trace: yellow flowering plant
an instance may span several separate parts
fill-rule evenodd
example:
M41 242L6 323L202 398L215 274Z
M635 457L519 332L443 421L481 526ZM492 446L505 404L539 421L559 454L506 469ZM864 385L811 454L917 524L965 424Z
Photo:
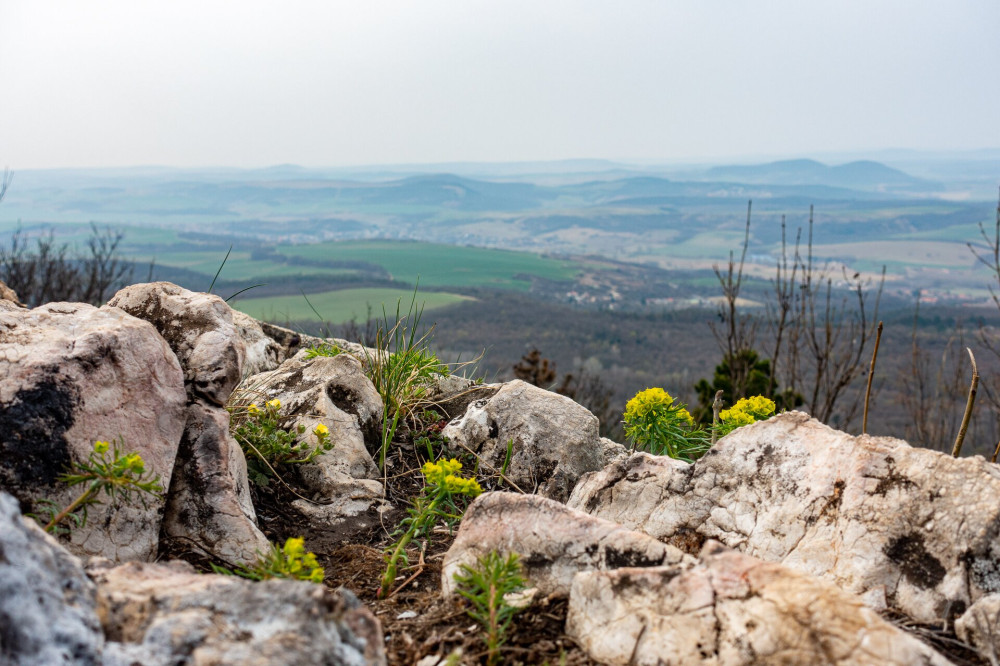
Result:
M59 476L58 480L70 486L87 485L85 491L64 509L57 511L54 503L48 500L39 501L49 518L43 529L51 533L68 531L63 525L70 520L75 528L86 524L88 506L101 503L100 496L103 492L111 502L139 500L146 507L146 495L158 496L164 491L159 482L159 476L146 473L145 463L138 453L124 453L124 440L120 438L116 442L96 441L86 462L73 462L67 472Z
M414 537L429 536L435 525L442 524L452 527L460 520L469 501L483 491L475 479L461 476L462 463L454 458L435 462L428 461L421 469L425 482L423 492L414 499L407 518L402 521L398 532L399 538L395 545L387 550L387 567L382 577L379 593L380 599L388 596L396 576L399 559L408 564L405 548Z
M315 444L299 438L306 434L306 427L300 423L292 432L280 427L280 415L281 403L278 398L265 402L263 409L253 402L234 420L233 435L240 444L247 458L248 476L256 485L267 486L276 466L309 462L324 451L328 451L333 448L328 427L320 422L311 431Z
M741 398L734 406L719 413L719 422L716 426L716 432L719 437L723 436L742 426L751 424L758 421L765 420L775 413L776 406L773 401L763 396L754 396L747 398Z
M637 448L658 455L664 455L691 462L708 450L710 443L707 433L695 424L685 405L677 401L662 388L649 388L636 394L627 404L623 417L626 437L632 442L632 450Z
M308 581L315 583L322 583L325 575L324 569L319 566L315 553L305 551L304 538L288 538L282 548L273 544L268 553L264 554L252 565L238 567L232 570L213 564L212 568L217 574L236 575L253 580L266 580L278 578Z

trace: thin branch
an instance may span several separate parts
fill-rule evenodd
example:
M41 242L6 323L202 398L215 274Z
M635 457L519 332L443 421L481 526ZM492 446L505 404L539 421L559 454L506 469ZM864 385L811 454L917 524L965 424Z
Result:
M863 413L862 434L866 434L868 421L869 406L872 384L876 362L878 352L883 329L883 322L879 320L872 358L870 366L865 396Z
M962 422L953 450L952 455L957 458L960 453L969 424L975 400L979 379L979 375L974 356L971 349L967 348L972 364L973 374L968 399Z

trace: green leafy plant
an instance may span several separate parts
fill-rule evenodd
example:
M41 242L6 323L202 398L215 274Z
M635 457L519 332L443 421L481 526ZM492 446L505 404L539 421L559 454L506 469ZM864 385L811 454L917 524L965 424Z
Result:
M658 455L664 455L690 462L704 454L710 446L709 434L697 426L684 404L676 401L663 388L650 388L638 393L627 403L623 418L625 425L625 434L632 443L632 450L637 448Z
M740 399L734 406L719 413L719 422L716 426L716 432L719 437L723 436L742 426L751 424L758 421L765 420L774 414L776 407L773 401L763 396L752 396L754 397Z
M435 526L442 523L451 527L460 521L469 500L479 495L483 491L475 479L459 476L463 464L456 459L425 463L421 469L425 479L425 485L421 494L414 498L407 517L400 524L398 541L387 550L387 567L382 577L379 593L380 598L388 597L397 572L398 563L401 559L408 564L405 549L412 539L428 535Z
M305 551L303 538L288 538L282 548L272 544L268 553L262 554L256 563L248 566L239 566L232 570L213 564L212 568L216 573L234 575L253 580L285 579L302 580L321 584L324 577L324 569L319 566L314 553Z
M517 553L511 553L505 558L494 550L477 559L475 566L460 564L460 571L454 575L458 593L473 604L468 614L483 628L483 639L487 647L487 664L491 666L499 662L500 649L506 640L514 615L523 609L512 605L505 599L506 595L522 591L526 584L521 574L521 568Z
M305 357L308 359L313 359L319 357L334 357L344 352L340 347L335 344L327 343L322 343L306 350Z
M159 482L159 476L146 473L144 461L138 453L124 451L124 441L120 438L114 442L96 441L86 462L73 462L67 472L59 476L58 480L70 486L86 485L85 490L64 509L59 510L53 502L46 500L41 501L49 521L38 520L45 523L44 528L47 532L54 533L68 531L63 525L66 520L72 522L72 527L81 527L86 524L88 507L100 503L102 492L111 502L139 500L146 507L146 495L158 496L164 491Z
M328 427L319 423L311 432L316 444L298 439L306 433L306 427L300 424L292 433L280 427L280 400L274 399L265 403L263 410L252 402L238 420L234 419L233 435L246 453L249 477L255 484L266 487L277 466L309 462L323 452L333 448Z
M435 375L449 375L449 367L427 348L432 329L417 336L423 309L416 307L416 289L406 314L401 312L401 301L397 301L395 316L392 320L383 308L383 318L376 324L374 352L363 346L365 369L384 405L381 440L378 463L380 469L384 469L387 452L401 420L410 417L422 406L427 387L431 384Z

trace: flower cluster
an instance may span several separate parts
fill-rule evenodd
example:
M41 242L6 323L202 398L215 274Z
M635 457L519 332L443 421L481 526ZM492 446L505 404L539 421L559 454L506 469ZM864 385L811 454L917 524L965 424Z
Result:
M322 583L325 571L319 566L315 554L311 552L306 552L304 546L304 538L288 538L282 550L289 577L301 580L306 580L317 583Z
M475 478L464 478L458 475L462 467L462 463L455 459L450 460L442 460L438 463L430 462L425 463L421 470L429 486L448 493L467 495L473 497L478 496L483 491Z
M716 427L718 435L723 436L742 426L751 424L758 421L767 419L774 414L776 407L773 401L763 396L754 396L740 399L734 406L719 413L719 422Z
M235 412L231 430L247 456L248 473L252 482L260 486L267 486L269 477L275 474L275 466L309 462L321 453L332 449L329 427L319 422L311 431L316 441L315 447L305 440L300 441L300 437L306 434L306 425L299 424L291 431L282 428L279 412L283 403L276 398L266 402L263 408L254 403L246 407L245 416Z
M319 566L315 553L305 551L304 538L288 538L282 548L272 544L268 553L260 555L256 563L248 566L241 566L233 570L212 564L213 572L229 575L236 575L253 580L286 579L300 580L316 583L322 583L326 572Z
M626 436L633 442L633 446L658 455L668 455L675 458L691 461L707 450L705 433L695 426L693 418L684 404L676 401L663 388L650 388L636 394L627 404L623 417Z

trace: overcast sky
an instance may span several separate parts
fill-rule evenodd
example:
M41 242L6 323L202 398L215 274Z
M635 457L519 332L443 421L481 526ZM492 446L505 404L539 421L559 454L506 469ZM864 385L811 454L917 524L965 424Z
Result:
M454 161L504 161L579 158L687 160L873 150L885 148L970 149L1000 146L1000 5L996 0L505 0L199 1L0 0L0 164L16 168L143 165L204 166L259 166L283 163L317 166Z

